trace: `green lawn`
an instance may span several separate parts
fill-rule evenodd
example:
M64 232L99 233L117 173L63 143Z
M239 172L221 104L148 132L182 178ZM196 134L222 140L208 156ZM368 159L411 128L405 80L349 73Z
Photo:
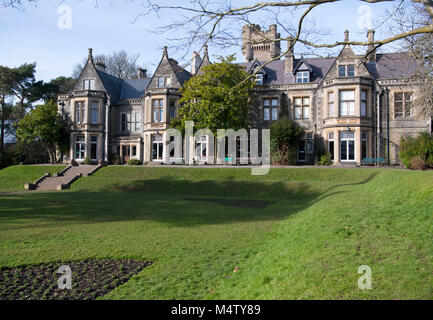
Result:
M252 176L248 168L192 168L106 167L89 177L78 180L69 191L43 193L33 192L0 195L0 266L10 266L95 257L150 259L155 263L103 298L112 299L329 299L433 299L433 171L418 172L414 171L385 169L273 168L267 176ZM19 166L0 170L0 192L22 189L21 180L35 180L36 167ZM272 200L273 204L264 209L233 207L215 203L191 201L187 197L200 198ZM360 265L368 265L372 268L373 290L358 290L357 281L360 276L357 272ZM232 272L238 266L239 272Z

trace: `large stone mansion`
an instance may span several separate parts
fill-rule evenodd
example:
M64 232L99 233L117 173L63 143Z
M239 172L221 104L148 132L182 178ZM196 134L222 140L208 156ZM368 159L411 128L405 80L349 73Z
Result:
M386 158L388 144L391 164L399 164L399 141L403 134L416 134L422 131L432 131L432 120L419 115L413 104L418 89L415 82L409 80L416 68L416 63L405 53L372 53L366 60L364 55L356 55L349 45L345 45L338 56L333 58L312 58L296 57L293 51L288 52L283 59L272 61L256 74L256 91L259 98L251 107L251 128L261 129L266 128L283 114L297 121L306 131L305 139L298 147L298 163L314 163L318 149L330 152L335 164L357 164L370 163L369 159ZM94 161L109 159L115 153L125 162L129 159L138 159L144 162L159 162L165 160L165 133L176 116L180 97L180 88L185 82L211 63L206 46L202 57L195 53L192 60L191 69L187 71L168 55L167 47L164 47L161 60L153 75L148 77L145 70L138 69L136 79L121 80L106 73L104 64L93 60L91 49L85 66L72 92L58 97L59 112L69 120L71 132L71 149L66 161L90 159ZM281 55L280 42L270 40L279 38L276 25L271 25L266 32L257 27L245 26L242 31L242 49L245 61L242 65L251 73L266 62ZM196 137L193 145L196 150L195 155L206 162L208 137ZM374 40L374 31L369 30L368 40ZM344 39L348 41L349 36L346 30ZM389 122L386 112L388 106L389 112Z

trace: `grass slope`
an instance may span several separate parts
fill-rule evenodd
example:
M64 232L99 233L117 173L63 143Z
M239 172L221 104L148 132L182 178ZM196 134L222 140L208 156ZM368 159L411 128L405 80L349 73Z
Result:
M50 173L52 174L58 172L66 166L40 166L18 165L16 166L11 166L0 170L0 192L20 191L24 191L24 184L27 183L33 182L42 176L46 173Z
M77 180L70 191L55 193L30 193L0 196L0 266L11 266L94 257L105 258L132 258L156 262L103 298L126 299L233 299L238 299L375 298L392 299L433 298L433 203L433 172L416 172L400 170L307 168L274 168L265 176L252 176L248 168L160 168L108 167L100 170L94 176ZM232 207L214 203L190 201L186 197L271 200L276 203L264 209ZM373 289L362 291L357 288L358 267L365 264L372 268ZM9 169L12 178L22 168ZM4 189L4 178L0 183L0 190ZM232 273L237 265L240 272ZM8 176L1 170L0 177Z

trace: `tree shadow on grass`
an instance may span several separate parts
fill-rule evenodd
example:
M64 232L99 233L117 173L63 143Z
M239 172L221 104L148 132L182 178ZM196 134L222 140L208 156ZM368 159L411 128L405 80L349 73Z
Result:
M63 192L20 194L0 197L0 229L29 228L32 224L38 227L49 227L55 224L69 224L135 221L153 221L175 226L182 226L186 227L204 224L218 224L261 221L280 220L304 210L316 202L341 192L336 188L369 183L377 173L372 173L365 180L353 183L341 184L318 184L303 182L262 182L223 180L192 181L188 180L177 180L170 176L152 180L136 180L123 184L115 184L97 191L83 190ZM275 203L265 208L248 208L228 206L220 203L196 202L197 198L253 200L267 200ZM194 197L194 201L185 198Z

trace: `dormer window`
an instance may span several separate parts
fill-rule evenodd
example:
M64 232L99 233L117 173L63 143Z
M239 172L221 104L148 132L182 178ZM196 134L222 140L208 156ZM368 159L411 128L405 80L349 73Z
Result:
M296 74L296 82L299 83L306 83L310 81L310 76L309 71L298 71Z
M83 80L83 90L95 90L95 80L93 79L85 79L87 80Z
M263 73L257 73L255 76L255 81L256 85L263 85L264 83L264 77Z
M355 76L355 70L354 65L339 65L338 68L338 76L341 77L351 77Z

